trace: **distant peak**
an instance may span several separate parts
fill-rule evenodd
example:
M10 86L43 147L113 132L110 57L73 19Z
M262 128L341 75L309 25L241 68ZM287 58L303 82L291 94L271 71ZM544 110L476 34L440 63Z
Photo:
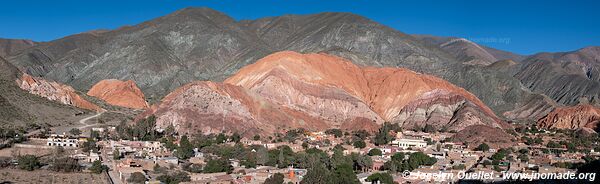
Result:
M209 18L222 17L226 17L230 19L231 19L229 16L219 11L206 7L188 7L176 11L169 15L176 16L189 16L193 17L198 16L203 16Z
M315 16L324 17L337 17L350 20L369 20L369 19L361 15L356 14L348 12L325 12L321 13L314 14Z
M599 52L600 50L600 46L587 46L589 47L585 47L578 50L579 51L594 51Z

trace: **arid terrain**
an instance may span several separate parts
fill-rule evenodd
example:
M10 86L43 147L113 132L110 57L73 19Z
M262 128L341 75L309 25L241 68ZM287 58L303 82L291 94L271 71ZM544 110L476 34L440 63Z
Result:
M584 173L587 178L600 171L600 46L587 46L569 51L519 54L491 47L469 38L409 34L355 13L334 12L242 19L208 8L189 7L142 22L113 29L89 30L46 41L35 41L24 39L0 39L0 183L269 183L418 183L426 181L437 183L462 183L463 179L451 178L422 179L414 175L474 173L489 173L491 177L475 179L482 182L513 181L502 178L507 173ZM578 178L567 181L573 183L594 181Z

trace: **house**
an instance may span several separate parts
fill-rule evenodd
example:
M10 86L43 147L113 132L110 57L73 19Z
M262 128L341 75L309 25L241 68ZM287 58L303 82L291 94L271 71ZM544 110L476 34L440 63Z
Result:
M51 134L47 140L47 145L50 146L57 146L68 147L72 147L74 148L79 147L80 140L79 139L70 137L63 133L63 134L58 135L56 134Z
M105 132L105 128L99 127L93 127L92 130L93 131L102 133Z
M255 140L249 139L244 137L244 138L241 139L240 142L245 145L262 145L263 143L263 142L259 140Z
M411 139L403 138L401 139L397 139L393 141L392 142L391 144L395 146L397 146L403 149L414 148L419 148L421 149L426 147L427 146L427 142L423 140L419 139Z
M100 157L98 153L95 153L91 151L90 152L89 156L87 156L86 161L90 163L94 162L95 161L100 160Z

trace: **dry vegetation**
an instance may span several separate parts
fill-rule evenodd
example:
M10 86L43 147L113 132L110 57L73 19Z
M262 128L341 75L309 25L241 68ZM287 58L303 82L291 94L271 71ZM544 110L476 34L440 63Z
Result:
M92 184L100 184L109 183L107 176L103 174L81 173L64 173L56 172L45 170L25 171L16 169L0 169L0 183L44 183L77 184L81 183Z

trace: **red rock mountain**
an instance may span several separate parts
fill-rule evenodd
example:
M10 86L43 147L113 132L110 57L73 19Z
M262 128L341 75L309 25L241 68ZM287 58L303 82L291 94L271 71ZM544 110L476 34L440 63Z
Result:
M106 79L108 80L103 80L97 83L88 91L87 95L96 97L101 99L112 105L130 108L137 109L144 109L149 107L142 92L137 86L134 81L130 80L126 81L122 81L114 79Z
M546 116L538 121L538 125L545 128L570 129L589 128L595 130L597 130L600 119L600 109L590 105L578 105L570 107L557 108Z
M64 104L71 105L84 109L93 110L100 110L100 107L86 100L77 94L75 90L71 87L66 85L55 82L45 80L41 78L31 76L27 74L22 74L20 78L16 81L20 88L32 94L38 95L53 101L57 101Z
M504 123L499 121L492 111L472 94L441 79L400 68L385 68L359 67L344 59L326 54L303 54L285 51L273 54L245 67L222 83L206 82L196 82L188 84L172 92L144 115L154 114L157 118L157 125L162 128L173 124L177 130L193 132L200 130L204 132L236 131L249 135L256 133L270 133L284 129L303 128L314 130L323 130L328 128L357 129L375 130L382 123L386 121L410 127L431 124L439 128L445 127L451 130L461 130L471 125L484 125L494 127L505 127Z

